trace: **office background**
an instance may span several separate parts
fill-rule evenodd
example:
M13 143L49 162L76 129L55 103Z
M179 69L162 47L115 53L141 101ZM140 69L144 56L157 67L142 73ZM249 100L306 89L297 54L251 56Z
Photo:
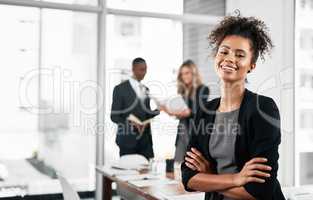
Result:
M273 53L264 63L260 60L254 73L249 74L247 87L254 91L273 97L280 108L282 119L282 144L280 148L280 167L279 178L283 186L295 186L313 184L313 171L310 167L313 163L313 54L313 26L310 20L313 15L313 0L278 0L274 1L238 0L79 0L48 0L44 1L22 0L0 0L0 47L2 72L0 76L2 95L1 99L0 152L0 164L9 171L3 182L7 185L20 186L32 194L45 194L61 192L55 177L55 171L61 171L82 191L93 191L101 186L101 181L95 173L95 165L113 161L118 158L118 149L114 143L116 126L109 119L113 87L130 76L131 60L135 57L141 56L147 60L148 70L144 83L149 86L153 94L160 97L175 95L177 69L184 59L193 59L199 66L204 82L209 85L212 92L210 98L218 95L218 83L213 68L206 36L211 29L225 15L234 14L238 8L243 16L255 16L261 18L269 27L275 46ZM155 154L157 158L164 159L173 155L177 121L161 113L152 124ZM101 191L97 190L96 196L100 196Z

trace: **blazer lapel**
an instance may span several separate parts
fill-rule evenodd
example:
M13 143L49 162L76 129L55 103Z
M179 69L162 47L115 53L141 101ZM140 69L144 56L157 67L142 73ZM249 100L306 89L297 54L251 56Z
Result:
M129 80L127 80L126 91L124 91L128 93L127 97L128 96L130 98L129 100L130 102L134 102L134 100L138 98L136 93L132 86L131 85Z

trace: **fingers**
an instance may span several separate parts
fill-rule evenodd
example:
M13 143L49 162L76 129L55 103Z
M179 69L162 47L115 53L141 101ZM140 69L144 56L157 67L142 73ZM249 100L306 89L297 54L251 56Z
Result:
M195 154L202 159L204 159L201 153L202 152L200 152L195 148L191 148L191 151Z
M250 164L252 165L248 165L247 168L247 169L251 170L255 170L256 168L256 170L267 171L271 171L272 168L270 166L262 164Z
M261 183L265 183L265 180L260 178L254 177L248 177L247 180L247 182L254 182Z
M206 163L207 161L203 156L200 151L199 151L195 148L191 148L191 152L192 150L191 154L192 152L194 156L200 161Z
M196 169L197 171L197 168L191 164L187 162L185 162L185 165L189 168L195 171Z
M263 172L255 170L251 170L253 171L249 171L248 174L250 176L257 177L255 176L260 177L269 178L271 175L268 173Z
M244 176L246 176L246 182L251 182L264 183L266 178L268 178L271 176L269 172L273 169L269 166L265 164L268 160L265 158L261 157L257 157L252 159L246 163L244 168L243 171Z
M187 152L186 154L200 164L201 163L203 162L201 158L200 158L195 154L191 152Z
M201 163L199 163L194 159L190 158L186 156L185 159L186 163L187 163L193 166L196 170L201 171L200 164Z
M255 163L263 163L267 162L267 159L262 157L258 157L254 158L247 162L246 165L249 165Z

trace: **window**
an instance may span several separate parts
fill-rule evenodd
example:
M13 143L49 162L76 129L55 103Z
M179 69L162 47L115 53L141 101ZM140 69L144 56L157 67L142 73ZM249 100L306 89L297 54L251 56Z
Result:
M184 13L199 14L206 15L210 14L211 15L220 16L224 16L225 14L225 9L226 11L225 5L226 5L224 1L214 0L209 1L205 0L185 0L184 3Z
M136 57L142 57L146 60L148 69L144 82L150 89L152 95L159 98L164 98L176 93L176 74L174 73L181 63L183 59L182 50L183 38L182 23L171 20L140 17L126 17L109 15L107 21L107 43L106 48L111 50L107 52L107 91L108 93L106 117L107 121L111 122L110 117L110 112L112 97L112 92L115 85L128 78L131 74L131 61ZM171 118L164 114L162 114L156 118L152 125L152 130L155 158L164 158L165 155L171 155L174 151L174 147L176 132L177 120ZM115 129L110 129L106 139L107 143L106 156L107 160L112 160L117 159L118 153L118 149L115 144L115 135ZM109 127L115 127L114 123L110 123ZM162 76L159 75L162 70Z
M95 135L87 131L87 127L92 127L96 122L95 112L89 112L94 109L96 101L95 88L96 83L97 55L97 15L66 11L14 6L0 5L0 23L2 27L0 42L1 63L2 68L0 88L6 93L2 98L0 118L2 122L0 126L0 161L10 172L4 183L9 187L18 186L27 189L28 195L62 192L55 185L55 171L59 172L70 178L71 182L80 182L82 191L94 191ZM39 171L46 171L45 176Z
M312 68L313 64L312 55L312 49L313 27L311 23L309 23L313 16L313 9L308 12L304 13L303 9L308 2L304 1L301 1L301 10L296 6L296 13L298 13L295 20L296 26L295 33L301 36L294 42L301 47L295 53L296 60L295 73L300 75L296 89L296 102L295 107L296 113L295 144L296 147L295 152L296 163L295 174L296 185L313 184L312 174L312 170L307 167L313 161L312 158L313 148L312 150L313 136L313 97L312 93L313 85L313 73ZM309 2L312 6L312 1ZM308 23L301 23L306 22Z
M302 0L300 1L301 3L301 7L303 10L306 6L306 0Z
M312 124L313 118L313 110L303 110L301 113L301 119L300 124L301 122L301 128L304 129L309 129L313 130L313 122Z
M5 71L0 80L4 82L0 85L7 94L3 99L7 104L2 104L0 144L0 159L2 163L6 158L18 160L18 163L6 162L7 166L20 166L15 169L24 170L20 162L33 166L41 162L51 173L47 177L36 174L23 174L23 180L26 185L31 184L28 195L61 192L54 188L49 186L57 170L69 177L71 182L81 181L79 190L86 191L94 191L95 135L96 111L97 106L95 90L98 82L106 81L106 87L105 126L109 131L106 135L106 159L112 159L118 155L115 139L114 127L109 119L112 90L117 83L128 78L131 72L130 67L131 60L135 57L142 56L148 61L148 73L144 82L155 96L166 97L176 92L176 77L177 69L184 59L192 58L198 63L202 70L207 74L206 45L206 36L211 26L203 25L203 18L199 17L199 25L196 21L197 16L192 16L193 24L185 24L175 17L184 13L223 16L225 11L225 1L201 2L204 6L199 6L198 1L166 0L107 0L109 11L106 22L106 40L105 44L99 44L97 40L98 26L98 13L95 8L102 9L98 5L98 0L42 0L42 7L34 3L33 7L20 7L13 1L12 6L0 5L0 21L3 26L4 37L0 37L1 45L0 49L1 55L5 55L0 61L1 66L5 66ZM177 124L177 120L170 118L166 115L160 115L152 126L154 130L153 136L156 156L163 158L174 152ZM102 80L97 80L97 48L101 49L105 45L106 52L105 68L107 76ZM21 103L16 95L21 82L31 80L26 86L28 96ZM65 10L48 9L44 6L48 3L59 3ZM67 10L83 7L86 13ZM32 73L36 74L35 78L26 79ZM149 18L149 12L154 12L154 18ZM116 10L122 10L127 11L122 15ZM156 74L163 71L161 78ZM143 11L135 14L131 11ZM197 34L193 35L194 30Z

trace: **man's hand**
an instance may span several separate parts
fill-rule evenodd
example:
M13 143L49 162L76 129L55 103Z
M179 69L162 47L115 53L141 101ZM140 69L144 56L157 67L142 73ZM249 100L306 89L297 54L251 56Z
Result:
M241 171L238 173L234 174L234 178L233 180L236 186L241 187L239 186L243 186L246 184L250 182L264 183L265 182L265 178L269 178L270 176L269 172L267 171L271 171L271 167L262 163L264 163L268 162L266 158L253 158L245 164Z
M200 151L199 151L195 148L191 148L191 151L189 151L186 153L187 155L185 158L185 162L186 166L193 170L196 170L203 173L212 173L211 166L210 168L210 163L204 158Z
M145 125L141 125L134 122L131 122L131 125L136 129L137 129L140 135L144 132L145 128Z

